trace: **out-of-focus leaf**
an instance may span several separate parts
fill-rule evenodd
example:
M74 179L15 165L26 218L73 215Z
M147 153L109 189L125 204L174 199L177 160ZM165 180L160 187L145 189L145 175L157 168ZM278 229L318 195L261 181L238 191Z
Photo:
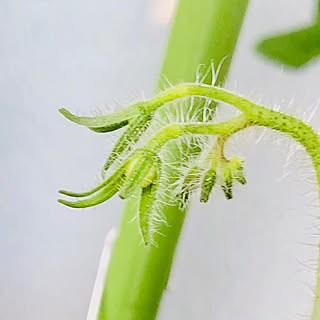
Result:
M257 47L258 52L271 59L286 65L293 67L299 67L303 65L320 54L320 30L319 21L317 23L309 27L299 30L274 36L266 39L260 42Z

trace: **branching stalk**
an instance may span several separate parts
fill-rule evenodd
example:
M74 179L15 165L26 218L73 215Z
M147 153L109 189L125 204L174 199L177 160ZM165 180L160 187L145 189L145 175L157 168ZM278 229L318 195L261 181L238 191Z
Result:
M61 190L62 194L75 198L91 196L93 197L73 202L59 200L64 204L74 208L85 207L100 204L119 192L121 198L140 199L137 219L139 230L145 245L144 249L148 252L158 252L160 243L166 238L166 233L161 234L162 238L156 235L170 216L159 220L159 210L156 206L159 189L163 194L168 186L161 179L165 166L165 160L160 157L161 151L172 142L178 140L182 137L208 136L213 135L218 137L216 143L208 153L204 162L192 167L183 180L181 191L182 195L176 194L176 201L188 202L190 194L199 181L203 180L200 200L206 202L216 180L217 170L221 171L222 187L227 199L231 199L234 178L244 185L245 179L242 172L243 164L241 159L234 157L230 160L226 159L224 155L224 148L225 140L239 131L251 126L261 126L278 131L291 137L303 146L310 157L314 166L320 191L320 143L318 134L307 124L294 117L256 104L241 96L214 86L190 83L179 85L165 91L154 98L144 102L144 112L148 112L148 107L153 112L169 103L192 96L221 101L231 104L240 110L242 114L224 122L213 123L211 120L202 122L176 122L166 125L145 141L129 155L120 168L97 188L85 193L75 193ZM319 313L319 274L318 272L314 308L312 319L316 319ZM174 193L169 196L175 200ZM183 145L183 152L187 150ZM165 227L169 230L168 223ZM208 168L208 160L211 164ZM176 170L181 166L177 165Z

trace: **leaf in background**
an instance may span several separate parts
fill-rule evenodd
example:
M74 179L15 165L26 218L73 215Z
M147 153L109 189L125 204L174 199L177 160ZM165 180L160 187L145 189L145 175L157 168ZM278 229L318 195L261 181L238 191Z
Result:
M268 38L260 42L257 47L258 52L271 59L286 65L293 67L299 67L303 65L320 54L320 29L319 22L318 22L310 27L288 33L287 33Z

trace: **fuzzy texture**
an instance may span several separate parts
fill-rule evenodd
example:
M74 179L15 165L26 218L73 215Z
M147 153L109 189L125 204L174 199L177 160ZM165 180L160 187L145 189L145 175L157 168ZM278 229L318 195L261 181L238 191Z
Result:
M121 198L136 196L137 192L142 193L137 219L143 242L147 246L156 245L155 234L159 233L160 227L166 220L161 211L161 204L174 205L178 200L181 207L187 207L193 195L200 192L200 201L207 202L215 185L221 187L227 199L233 198L233 187L235 182L246 184L243 168L243 160L237 157L226 158L224 151L226 141L235 134L249 127L257 126L271 129L294 139L303 147L313 163L320 193L320 146L318 134L306 123L290 115L258 105L239 95L215 86L196 83L185 83L168 89L152 99L135 104L113 115L99 117L95 119L75 117L65 110L61 112L69 119L92 129L92 123L96 124L95 131L99 132L99 128L116 128L124 125L123 119L127 119L129 124L128 128L119 139L109 157L105 169L115 164L115 172L99 186L88 192L79 194L65 191L59 193L72 197L82 197L87 198L74 202L59 200L63 204L76 208L87 207L100 204L119 192ZM234 106L241 113L224 121L216 121L216 101L221 101ZM169 163L163 153L171 141L175 141L181 154L179 163ZM319 320L320 269L320 260L317 271L317 280L312 320ZM176 176L166 176L164 167L171 167ZM195 151L193 155L184 156L185 146ZM165 185L174 179L175 184L170 190L166 190ZM168 106L175 109L174 113L167 112ZM215 139L209 139L212 135Z

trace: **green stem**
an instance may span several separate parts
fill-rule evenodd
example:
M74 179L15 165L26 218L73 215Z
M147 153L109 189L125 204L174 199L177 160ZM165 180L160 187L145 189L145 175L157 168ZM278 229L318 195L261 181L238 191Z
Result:
M155 109L169 102L190 96L206 97L227 103L232 105L244 113L243 115L226 122L214 125L209 123L205 124L184 124L184 130L193 129L193 134L208 134L209 127L215 130L220 130L220 135L233 134L232 127L236 128L247 125L250 120L252 125L263 126L286 133L303 145L310 156L316 169L317 179L320 180L320 168L319 139L317 134L304 122L289 115L274 111L262 106L258 105L243 97L218 87L199 84L191 84L185 83L167 90L147 102L151 109ZM162 145L162 140L166 140L175 139L183 134L181 125L173 124L167 129L162 130L158 133L156 138L150 141L154 148L158 148L158 144Z
M161 211L168 223L159 229L163 236L158 235L155 240L158 246L145 247L142 243L136 218L139 205L139 194L138 196L127 201L118 237L115 243L110 263L98 316L98 320L150 320L155 319L160 301L168 279L176 246L185 216L185 211L176 206L170 206L163 204ZM203 64L209 65L212 59L216 66L225 58L218 77L218 83L222 83L226 76L238 37L249 0L180 0L161 74L166 76L171 83L176 83L182 81L193 81L198 65ZM171 161L177 161L178 151L173 152ZM159 82L159 89L163 88Z
M229 136L243 129L249 125L251 121L245 116L241 114L241 116L231 119L227 121L216 124L191 123L183 124L173 124L169 125L161 130L153 137L148 142L144 147L148 150L152 150L157 153L168 141L187 135L219 135L224 136L229 135Z

